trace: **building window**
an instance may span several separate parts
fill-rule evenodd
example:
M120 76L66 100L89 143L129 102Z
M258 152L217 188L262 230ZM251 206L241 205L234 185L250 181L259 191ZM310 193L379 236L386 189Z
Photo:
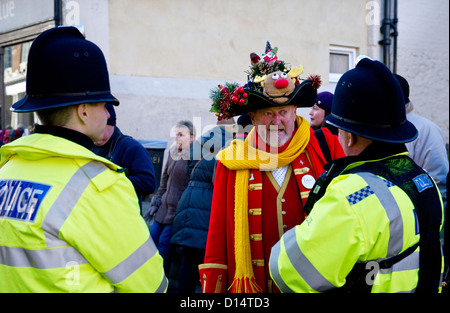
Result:
M2 129L10 127L14 129L24 126L32 126L34 123L34 113L13 113L9 110L12 104L18 101L25 96L26 88L26 72L28 55L32 41L28 41L21 43L4 47L3 81L4 91L2 119L2 123L0 125Z
M355 66L356 50L355 48L340 47L336 46L332 46L330 49L330 56L329 62L330 66L329 73L329 83L337 83L341 76L347 71L351 69Z

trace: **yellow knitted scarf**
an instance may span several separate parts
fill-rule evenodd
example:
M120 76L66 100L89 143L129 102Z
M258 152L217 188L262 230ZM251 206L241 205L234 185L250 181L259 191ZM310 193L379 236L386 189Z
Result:
M272 153L259 150L251 145L257 135L254 127L244 142L241 140L234 140L230 146L218 153L217 158L225 167L232 170L236 170L235 195L235 202L234 217L235 221L234 236L236 270L233 282L230 287L231 292L240 293L249 293L260 292L261 288L257 284L253 273L249 234L248 215L248 185L250 169L272 170L289 164L297 158L306 147L309 142L310 136L309 124L301 117L297 115L296 122L298 128L287 148L283 151L279 153Z

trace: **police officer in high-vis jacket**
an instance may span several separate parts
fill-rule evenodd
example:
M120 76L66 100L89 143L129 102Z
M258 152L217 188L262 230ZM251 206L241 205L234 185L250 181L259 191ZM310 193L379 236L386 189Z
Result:
M287 232L271 251L270 268L272 279L283 292L412 292L436 293L440 291L441 272L443 263L438 235L442 225L442 201L436 185L432 178L409 158L404 144L417 138L417 129L406 119L402 91L398 82L386 66L378 61L364 57L359 59L356 67L343 75L337 84L331 114L326 118L327 122L339 128L339 140L347 156L325 165L327 170L317 181L309 197L306 210L309 214L303 223Z
M93 142L101 139L109 114L104 106L106 102L118 105L118 101L110 92L109 78L105 60L101 50L85 38L76 27L58 27L46 31L36 38L30 49L27 69L26 96L11 107L12 112L37 112L41 124L35 126L35 133L19 139L1 147L0 176L0 292L166 292L167 282L163 268L163 261L150 237L148 229L139 212L139 203L132 184L118 166L92 152Z

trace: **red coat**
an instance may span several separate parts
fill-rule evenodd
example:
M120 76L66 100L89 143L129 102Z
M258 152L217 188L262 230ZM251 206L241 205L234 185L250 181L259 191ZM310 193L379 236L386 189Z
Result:
M305 150L290 165L283 184L280 188L270 172L262 172L258 169L250 171L248 199L250 244L253 268L257 284L262 288L262 292L276 292L277 288L272 283L268 268L268 263L272 246L279 240L284 232L304 221L303 207L312 185L308 184L306 176L311 175L316 179L324 171L323 166L326 162L313 131L311 129L311 138ZM234 240L234 201L236 172L225 167L222 163L218 162L216 172L210 223L205 256L205 263L199 266L203 292L225 292L233 280L235 269ZM332 135L329 131L323 130L333 159L345 156L336 136Z

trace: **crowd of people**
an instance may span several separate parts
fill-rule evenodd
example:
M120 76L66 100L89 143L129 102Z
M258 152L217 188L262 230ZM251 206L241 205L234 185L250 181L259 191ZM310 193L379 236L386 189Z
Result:
M320 76L301 77L303 70L278 59L277 50L268 42L262 56L252 53L247 84L226 83L211 91L212 111L218 118L216 127L198 136L191 120L180 120L172 127L174 142L170 146L158 189L150 155L142 145L117 127L114 107L120 103L110 92L108 73L103 53L74 27L59 27L45 31L33 42L29 53L26 96L11 107L14 112L36 112L40 121L31 134L1 146L0 178L0 292L82 292L269 293L289 292L392 293L406 292L429 293L448 292L448 225L445 221L448 172L448 155L442 133L435 124L413 113L407 80L392 72L382 63L368 57L359 57L355 67L342 76L334 92L317 92L321 84ZM310 122L296 113L299 107L310 108ZM150 194L149 210L143 210L143 199Z
M4 129L0 129L0 146L11 142L23 136L27 136L30 132L28 128L24 126L14 129L10 128L12 127L8 127Z

